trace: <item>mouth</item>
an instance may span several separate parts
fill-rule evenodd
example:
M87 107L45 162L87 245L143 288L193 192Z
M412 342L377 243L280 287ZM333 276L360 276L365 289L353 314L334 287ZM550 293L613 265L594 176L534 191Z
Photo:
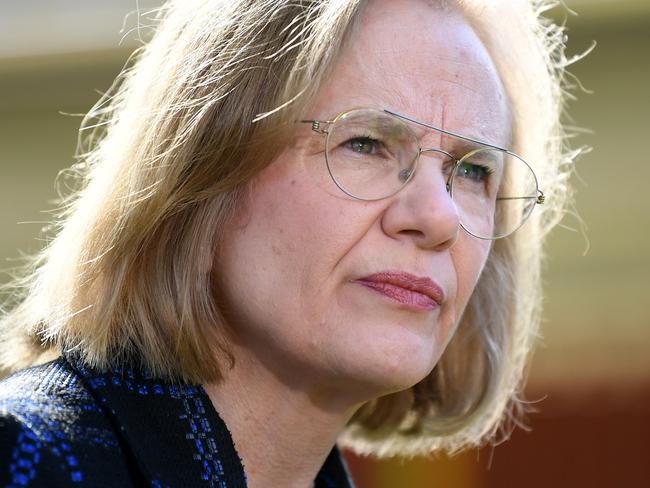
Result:
M429 311L434 310L440 307L444 300L444 292L437 284L427 277L422 277L399 271L387 271L373 274L353 281L354 282L371 289L398 303L412 309Z

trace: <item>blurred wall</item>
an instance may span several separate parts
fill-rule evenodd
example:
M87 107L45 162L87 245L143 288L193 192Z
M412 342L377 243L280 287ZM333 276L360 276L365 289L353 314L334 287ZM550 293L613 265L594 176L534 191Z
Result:
M617 18L603 17L570 19L569 30L573 52L586 48L593 39L598 43L592 54L570 69L592 94L577 93L578 101L570 103L569 108L577 126L590 129L594 133L577 136L574 145L591 145L594 151L578 159L576 176L573 181L577 192L577 211L583 222L585 236L580 233L581 225L578 217L569 215L551 239L547 281L547 310L544 328L545 346L539 350L534 376L536 382L561 382L571 388L590 383L613 383L647 381L650 377L650 311L646 305L650 276L650 218L647 202L648 190L645 185L650 179L650 158L646 149L650 120L650 8L641 14Z
M533 407L539 412L528 417L533 432L517 431L510 442L499 447L432 462L418 461L404 466L397 462L380 463L349 457L361 487L496 486L608 486L650 486L650 475L643 446L650 433L650 314L646 296L650 290L650 216L647 201L650 164L647 147L650 124L650 1L587 1L568 2L582 13L579 17L567 17L571 53L583 52L595 39L599 44L593 53L570 69L593 94L580 93L569 108L577 126L590 128L594 133L578 135L573 146L590 145L594 150L578 160L575 182L578 216L568 215L549 243L546 279L546 309L541 342L530 373L529 398L539 400ZM14 265L20 251L35 252L44 243L38 232L56 195L54 181L58 171L72 163L80 117L72 115L86 112L120 69L131 49L139 42L134 30L119 48L124 13L134 8L135 0L116 1L98 12L93 2L63 1L0 2L0 266L3 270ZM135 18L131 17L124 30L132 30ZM56 11L55 21L46 21Z

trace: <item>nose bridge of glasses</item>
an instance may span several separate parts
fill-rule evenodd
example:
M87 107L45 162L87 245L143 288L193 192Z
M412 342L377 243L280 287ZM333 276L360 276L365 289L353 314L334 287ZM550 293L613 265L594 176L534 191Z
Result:
M429 147L431 148L419 148L419 155L438 155L439 157L443 157L443 159L447 159L455 161L455 158L448 152L442 149Z
M448 166L452 166L457 163L457 159L453 155L446 151L442 149L433 147L429 147L425 148L419 148L419 156L427 156L434 157L440 160L441 164L441 169L442 173L446 176L446 189L449 193L450 185L450 172Z
M446 163L456 164L457 162L456 158L448 152L440 148L428 147L426 148L418 148L418 156L416 159L416 164L411 168L403 170L399 177L405 185L413 177L417 167L422 165L417 163L423 155L430 156L437 158L440 162L440 171L444 179L443 184L448 194L450 190L450 173ZM421 168L417 173L422 171Z

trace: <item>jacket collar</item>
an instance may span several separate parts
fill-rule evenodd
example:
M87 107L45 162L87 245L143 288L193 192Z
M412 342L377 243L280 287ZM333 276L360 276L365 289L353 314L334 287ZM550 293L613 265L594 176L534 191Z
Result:
M229 431L201 385L173 384L153 377L144 368L136 367L114 368L108 371L100 372L87 367L81 361L69 356L68 361L80 376L112 423L132 466L154 487L167 487L206 486L222 488L237 488L246 486L244 468L235 448ZM335 445L318 474L314 484L314 488L353 488L346 466Z

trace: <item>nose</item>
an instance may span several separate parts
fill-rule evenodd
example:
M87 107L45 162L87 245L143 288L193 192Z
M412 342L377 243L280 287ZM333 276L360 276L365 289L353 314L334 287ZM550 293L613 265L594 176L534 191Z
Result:
M406 186L392 198L389 206L382 217L382 226L385 233L396 239L412 239L419 247L439 251L447 249L453 245L458 238L460 230L460 223L458 211L447 190L447 178L443 171L444 164L450 164L451 156L439 150L426 150L421 153L414 174Z

